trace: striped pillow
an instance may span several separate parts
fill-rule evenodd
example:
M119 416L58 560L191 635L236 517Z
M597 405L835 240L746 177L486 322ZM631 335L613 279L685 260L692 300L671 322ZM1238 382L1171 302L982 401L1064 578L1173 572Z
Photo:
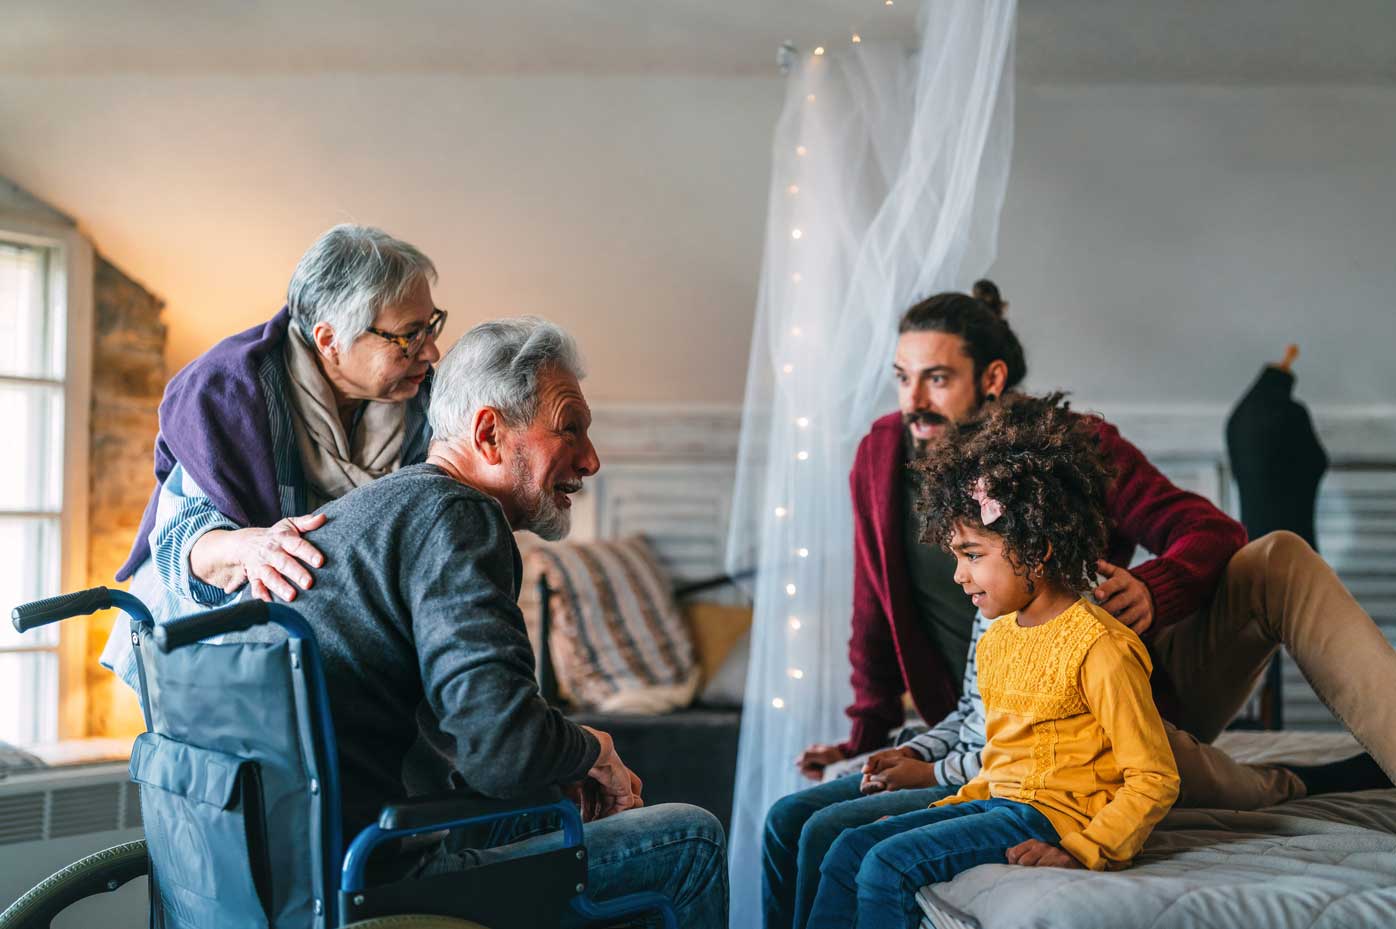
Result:
M645 538L636 536L616 541L571 542L539 546L529 556L531 573L542 571L551 589L549 645L560 691L581 708L613 712L662 713L690 704L700 677L690 634L672 594L672 584Z

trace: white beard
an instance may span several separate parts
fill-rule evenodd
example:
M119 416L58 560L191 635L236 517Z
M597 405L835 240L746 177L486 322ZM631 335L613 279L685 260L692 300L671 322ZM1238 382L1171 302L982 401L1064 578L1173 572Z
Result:
M560 541L570 533L571 511L557 505L552 493L536 484L528 464L523 455L519 455L514 458L511 470L523 504L522 524L514 528L529 530L546 541Z

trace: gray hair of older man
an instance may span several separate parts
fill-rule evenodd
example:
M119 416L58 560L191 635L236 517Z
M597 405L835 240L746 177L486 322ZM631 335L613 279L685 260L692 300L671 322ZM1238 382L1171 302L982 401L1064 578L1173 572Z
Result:
M309 340L316 325L324 321L334 330L336 346L348 347L371 326L383 307L402 302L420 282L435 284L438 272L431 260L415 247L376 228L343 223L325 232L302 256L293 273L288 288L287 302L292 318Z
M536 317L513 317L481 323L464 334L445 355L436 368L428 416L435 440L446 441L468 434L477 411L487 407L497 411L507 428L523 428L532 422L538 410L541 376L551 368L567 372L580 380L586 375L574 339L560 326Z

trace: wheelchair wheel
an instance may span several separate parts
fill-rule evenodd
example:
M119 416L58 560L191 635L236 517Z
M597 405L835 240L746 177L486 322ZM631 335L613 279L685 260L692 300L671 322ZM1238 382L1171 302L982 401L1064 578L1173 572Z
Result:
M89 896L114 891L130 880L149 871L149 863L145 841L136 841L100 851L71 864L52 875L23 895L0 914L0 929L46 929L55 916L70 905Z
M488 929L475 922L450 917L427 915L408 915L378 917L345 925L342 929Z

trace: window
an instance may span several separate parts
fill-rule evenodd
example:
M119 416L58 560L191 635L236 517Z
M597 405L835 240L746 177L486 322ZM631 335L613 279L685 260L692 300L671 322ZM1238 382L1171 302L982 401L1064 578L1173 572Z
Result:
M7 440L0 454L0 600L5 620L15 604L60 593L63 581L64 432L67 312L64 296L62 257L60 249L0 235L0 421L6 424ZM59 678L59 629L48 627L19 636L7 621L0 625L0 740L21 743L52 740L58 736Z

